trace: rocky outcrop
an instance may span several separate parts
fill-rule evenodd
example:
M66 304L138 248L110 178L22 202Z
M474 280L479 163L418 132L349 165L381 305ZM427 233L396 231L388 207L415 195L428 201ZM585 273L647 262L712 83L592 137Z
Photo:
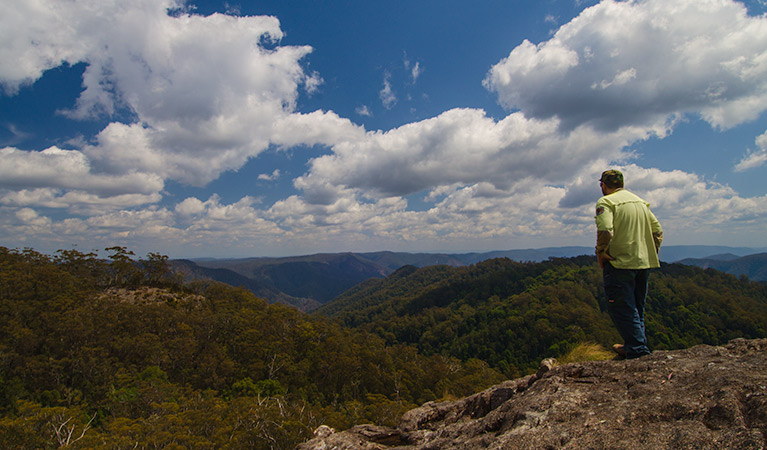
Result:
M767 445L767 339L753 340L738 339L719 347L701 345L686 350L660 351L639 359L620 361L596 361L554 366L551 360L545 360L537 374L506 382L464 399L443 403L430 402L405 414L396 428L362 425L338 433L325 426L318 429L314 439L298 446L296 450L347 450L506 449L764 449Z

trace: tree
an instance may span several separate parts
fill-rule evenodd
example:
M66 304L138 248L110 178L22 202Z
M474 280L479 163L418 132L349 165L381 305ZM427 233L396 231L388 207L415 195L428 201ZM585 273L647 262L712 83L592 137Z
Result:
M144 281L147 285L157 287L169 287L181 284L182 276L173 273L168 262L168 256L157 253L149 252L146 259L139 259L139 264L144 273Z
M132 258L136 254L132 251L128 251L126 247L115 246L104 249L112 254L108 255L111 262L109 266L109 281L108 285L114 287L136 287L141 277L139 270Z
M96 252L83 253L75 249L65 250L60 250L55 251L56 255L54 261L57 265L75 277L80 282L82 286L96 286L100 280L104 277L104 263L98 259Z

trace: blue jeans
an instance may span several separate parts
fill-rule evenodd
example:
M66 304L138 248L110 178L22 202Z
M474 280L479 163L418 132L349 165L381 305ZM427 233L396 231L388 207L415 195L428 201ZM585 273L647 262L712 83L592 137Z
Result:
M624 347L628 359L636 358L651 353L648 347L645 332L645 322L644 317L645 303L648 289L649 269L616 269L608 262L604 264L603 273L604 287L608 302L608 311L619 333L624 341Z

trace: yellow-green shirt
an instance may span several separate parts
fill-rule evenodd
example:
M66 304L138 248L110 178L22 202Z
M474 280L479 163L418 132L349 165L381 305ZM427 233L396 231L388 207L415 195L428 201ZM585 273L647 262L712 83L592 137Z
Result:
M596 203L596 214L595 218L598 231L612 232L612 238L609 242L607 253L612 258L611 263L617 269L643 269L660 267L655 241L653 235L662 235L662 229L660 223L651 211L648 203L631 192L622 189L602 197Z

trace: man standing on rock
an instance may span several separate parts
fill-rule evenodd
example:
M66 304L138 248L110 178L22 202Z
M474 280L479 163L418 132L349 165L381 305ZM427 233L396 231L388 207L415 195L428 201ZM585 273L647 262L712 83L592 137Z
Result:
M648 286L649 269L660 267L658 253L663 237L661 225L649 208L649 204L634 194L624 189L623 174L617 170L606 170L599 180L603 196L596 203L596 214L597 236L596 253L599 264L603 271L604 288L608 301L608 312L625 343L612 346L616 352L629 359L640 357L650 353L645 332L644 310Z

